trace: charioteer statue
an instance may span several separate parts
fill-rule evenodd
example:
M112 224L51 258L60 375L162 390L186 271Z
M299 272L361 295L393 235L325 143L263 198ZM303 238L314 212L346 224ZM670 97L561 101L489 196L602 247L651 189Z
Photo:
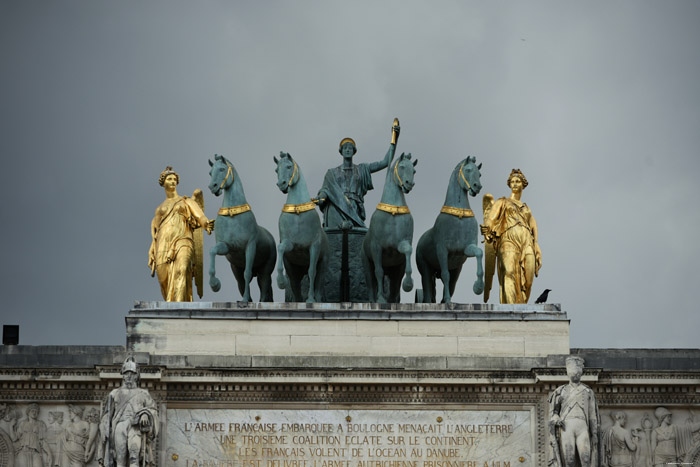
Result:
M353 158L357 151L356 142L351 138L345 138L340 141L339 152L343 158L343 163L339 166L328 170L324 178L323 184L318 194L318 203L323 213L323 225L326 230L338 229L345 230L366 230L365 222L366 214L364 203L364 197L368 191L374 189L371 174L386 168L393 158L400 130L398 119L394 119L390 146L383 159L379 161L369 163L353 164Z

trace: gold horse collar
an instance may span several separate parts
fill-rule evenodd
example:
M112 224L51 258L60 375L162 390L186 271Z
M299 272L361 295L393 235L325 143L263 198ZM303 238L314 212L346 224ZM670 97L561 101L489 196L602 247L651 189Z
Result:
M408 206L400 206L392 205L380 202L376 208L379 210L387 212L393 215L402 214L409 214L410 212Z
M460 218L467 217L474 217L474 213L471 209L451 207L452 206L443 206L440 212L452 215Z
M228 216L232 217L237 215L252 210L248 203L245 204L231 207L223 207L218 210L218 215L224 216Z
M315 209L315 201L311 201L306 203L300 204L285 204L282 209L282 213L289 213L298 214Z

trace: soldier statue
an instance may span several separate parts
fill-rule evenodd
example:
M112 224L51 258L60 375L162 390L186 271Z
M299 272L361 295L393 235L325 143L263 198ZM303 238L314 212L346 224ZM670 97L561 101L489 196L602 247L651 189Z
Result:
M98 450L98 462L103 467L143 467L155 465L152 449L158 430L158 415L155 402L147 390L138 387L140 373L138 365L130 355L123 364L121 371L123 382L121 387L111 391L104 405L104 409L100 424L100 434Z
M566 360L566 368L570 383L557 387L549 397L550 417L550 467L599 467L599 439L600 417L595 396L591 388L580 382L583 371L583 358L576 356L569 356Z

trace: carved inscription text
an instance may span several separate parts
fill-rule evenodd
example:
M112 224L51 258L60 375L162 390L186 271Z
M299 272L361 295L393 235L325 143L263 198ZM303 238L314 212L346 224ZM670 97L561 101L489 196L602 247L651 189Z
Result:
M173 467L509 467L532 465L531 412L526 410L509 411L429 410L227 410L169 409L167 417L166 464Z

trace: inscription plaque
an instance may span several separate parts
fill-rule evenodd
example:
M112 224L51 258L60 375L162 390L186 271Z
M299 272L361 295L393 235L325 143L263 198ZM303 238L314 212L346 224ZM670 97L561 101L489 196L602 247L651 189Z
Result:
M173 409L166 410L165 466L170 467L512 467L534 465L533 415L530 410L305 410L292 409L268 410L244 409Z

